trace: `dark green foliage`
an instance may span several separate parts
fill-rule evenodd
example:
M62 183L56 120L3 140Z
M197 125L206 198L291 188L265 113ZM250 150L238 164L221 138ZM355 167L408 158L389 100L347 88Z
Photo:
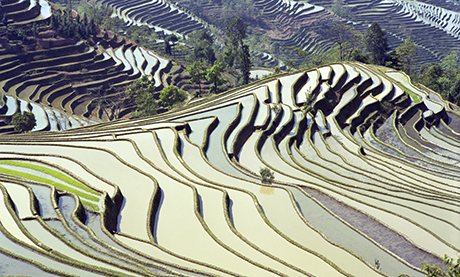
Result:
M440 64L436 63L432 64L426 65L422 67L421 72L419 76L419 82L429 87L435 91L440 92L444 90L443 85L441 82L442 78L444 74L444 71Z
M143 77L129 85L126 91L126 96L133 101L136 107L136 112L134 113L134 117L143 117L157 114L157 112L159 105L153 96L155 90L154 81L150 80L147 76L143 76Z
M260 171L261 179L262 183L267 184L271 184L273 182L274 178L274 172L272 172L269 168L265 167L266 168L261 168Z
M398 61L402 64L401 65L402 70L409 74L413 73L412 72L412 64L414 59L416 55L416 46L414 42L409 39L405 39L403 43L395 49L395 52L397 56Z
M347 6L344 0L334 0L332 5L331 8L332 11L339 16L345 18L350 17L351 13L351 8Z
M249 83L249 80L251 64L249 48L243 41L246 37L247 26L239 17L233 17L227 24L225 28L225 36L226 34L225 47L223 61L226 66L234 69L240 71L241 83L244 84Z
M134 117L144 117L154 115L156 115L158 111L159 107L158 101L157 100L153 98L152 94L147 92L146 92L139 94L135 101L136 103L137 109L134 115Z
M377 23L372 23L367 32L365 39L367 51L369 52L370 62L374 64L383 65L385 64L386 54L388 50L388 45L387 38L385 33Z
M83 4L83 2L79 5L78 10L79 13L87 18L92 27L98 26L102 29L116 31L117 26L124 25L123 21L118 18L111 16L113 12L112 8L92 1L85 1ZM90 34L94 34L92 31Z
M154 30L146 26L142 26L132 25L126 30L126 34L125 34L129 39L133 40L138 44L147 48L151 49L156 42L157 40L157 36Z
M76 17L72 17L71 13L67 11L57 11L52 14L50 19L50 23L51 27L55 29L63 35L70 38L76 37L86 39L92 35L96 35L98 31L96 24L93 19L88 20L87 16L83 14L83 17L78 16Z
M189 56L189 60L194 61L198 61L205 62L209 64L213 64L216 60L216 55L214 49L214 40L212 36L208 32L204 31L196 31L190 35L188 41L189 45L193 48Z
M189 68L187 70L190 75L190 81L193 83L198 84L199 88L199 91L197 96L200 96L202 93L202 81L205 80L206 74L206 66L203 61L198 60L194 62L193 62Z
M212 83L211 90L212 93L216 93L220 92L220 87L224 82L222 78L223 66L221 62L215 62L213 65L206 70L206 80Z
M12 116L12 125L14 125L14 129L18 132L27 132L33 129L36 125L36 120L34 114L30 112L26 112L22 113L18 112Z
M168 106L169 107L181 102L182 102L186 99L186 95L184 91L181 90L181 89L174 86L166 86L160 93L160 101L164 106Z
M430 265L425 263L422 268L422 271L425 272L427 277L460 277L460 256L456 261L452 258L448 258L450 257L446 256L442 259L444 260L445 268L442 268L438 266L434 265Z
M178 39L176 35L172 34L164 37L164 52L168 55L174 56L174 48L177 43Z
M349 60L353 60L353 54L358 49L362 48L363 44L363 39L362 35L357 32L352 26L344 24L344 22L335 21L331 24L326 30L328 36L335 42L338 47L339 51L339 57L340 61Z
M453 103L460 105L460 62L459 55L455 52L453 52L448 55L439 63L428 64L423 66L420 73L417 78L418 82L419 82L428 87L439 93L446 99Z
M456 104L460 106L460 79L458 76L456 82L450 90L449 92L448 99L451 102Z

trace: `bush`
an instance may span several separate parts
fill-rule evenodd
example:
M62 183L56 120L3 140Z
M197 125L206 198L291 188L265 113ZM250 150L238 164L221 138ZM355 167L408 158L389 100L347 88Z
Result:
M266 168L261 168L260 171L261 178L262 183L267 184L271 184L273 182L274 178L274 172L272 172L269 168L265 167Z
M425 272L427 277L460 277L460 257L455 261L454 259L447 256L444 256L443 260L446 267L447 268L442 268L438 266L434 265L430 265L425 263L422 268L422 271Z
M14 125L14 129L18 132L27 132L33 129L36 125L36 120L34 114L30 112L26 112L22 113L18 112L13 115L12 120L12 124Z
M174 86L166 86L160 93L160 100L163 105L169 107L174 105L185 100L186 96L185 92L178 88Z

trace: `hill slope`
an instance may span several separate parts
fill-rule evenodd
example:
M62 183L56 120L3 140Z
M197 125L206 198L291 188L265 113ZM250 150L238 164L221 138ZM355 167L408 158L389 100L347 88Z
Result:
M227 92L219 97L192 103L183 110L148 119L118 121L58 133L43 133L0 137L0 253L6 274L24 274L24 270L36 274L118 275L129 274L146 276L171 273L185 275L236 275L263 276L284 274L291 276L309 275L322 276L352 275L359 276L398 275L423 276L418 270L424 261L439 264L444 253L455 257L460 248L459 209L460 114L458 108L446 103L435 93L414 87L403 73L356 63L330 65L308 71L275 77ZM272 183L261 183L260 168L269 168L275 175Z

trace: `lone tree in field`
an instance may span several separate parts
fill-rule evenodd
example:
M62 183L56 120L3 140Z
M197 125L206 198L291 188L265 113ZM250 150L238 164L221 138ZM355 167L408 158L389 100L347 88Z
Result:
M267 184L271 184L273 182L274 178L274 172L272 172L269 168L265 167L266 168L261 168L260 171L261 178L262 183Z
M381 28L378 23L372 23L367 32L365 39L366 44L370 57L370 62L374 64L383 65L385 64L386 54L388 50L388 44L387 37L385 33Z
M12 120L12 124L14 125L14 129L18 132L27 132L33 129L36 125L36 120L34 114L30 112L26 112L22 113L18 112L13 115Z

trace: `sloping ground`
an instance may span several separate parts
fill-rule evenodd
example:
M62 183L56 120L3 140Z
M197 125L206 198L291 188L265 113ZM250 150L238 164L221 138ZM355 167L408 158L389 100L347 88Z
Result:
M6 274L27 273L88 276L93 275L219 275L268 276L273 275L306 276L396 276L403 273L413 276L424 276L418 269L424 262L440 264L442 255L457 256L460 246L459 206L460 114L434 93L420 90L402 73L356 63L331 65L304 72L278 76L230 91L217 97L193 103L183 110L148 119L111 122L62 132L4 136L0 138L0 251ZM266 167L275 173L273 184L262 184L258 171Z
M443 57L451 51L460 51L459 34L460 15L456 9L449 10L450 6L444 7L436 1L424 1L431 2L430 4L419 1L397 0L380 0L376 1L362 0L344 0L344 7L349 8L350 14L348 17L358 29L366 29L372 22L376 22L387 32L390 45L394 47L398 46L403 40L409 38L417 44L417 63L420 64L437 61ZM311 3L327 7L331 7L333 0L312 0Z
M130 25L146 25L158 32L162 31L167 34L174 32L182 35L186 35L194 31L205 29L204 23L198 18L188 13L170 1L164 0L158 0L150 1L144 0L128 1L100 0L100 2L113 8L115 15Z
M342 24L350 24L364 34L371 23L376 22L387 32L390 46L394 48L400 45L404 40L409 38L415 42L417 49L416 66L426 63L438 61L451 51L460 51L459 34L460 17L459 8L458 1L447 1L427 0L423 1L403 0L345 0L341 1L325 0L311 0L307 1L293 0L251 0L249 5L256 10L247 22L252 28L253 33L258 36L265 35L279 44L280 52L295 48L300 48L314 54L322 54L334 46L334 35L331 31L331 24L335 19ZM178 0L179 5L192 10L212 24L222 27L221 17L225 17L229 14L224 11L225 1L205 0ZM343 2L341 7L337 2Z
M11 116L17 111L32 111L37 119L37 125L34 130L62 130L104 120L129 116L135 107L123 94L123 90L134 81L145 75L154 80L156 89L154 97L158 97L162 87L173 84L192 92L194 87L189 84L189 77L185 68L131 42L110 33L101 33L86 40L66 37L52 28L46 19L51 11L42 9L34 12L34 7L40 4L49 8L45 0L37 2L25 0L20 2L2 2L1 6L8 20L8 27L3 27L0 31L0 92L2 92L2 100L0 104L0 132L4 133L14 130L10 124Z

